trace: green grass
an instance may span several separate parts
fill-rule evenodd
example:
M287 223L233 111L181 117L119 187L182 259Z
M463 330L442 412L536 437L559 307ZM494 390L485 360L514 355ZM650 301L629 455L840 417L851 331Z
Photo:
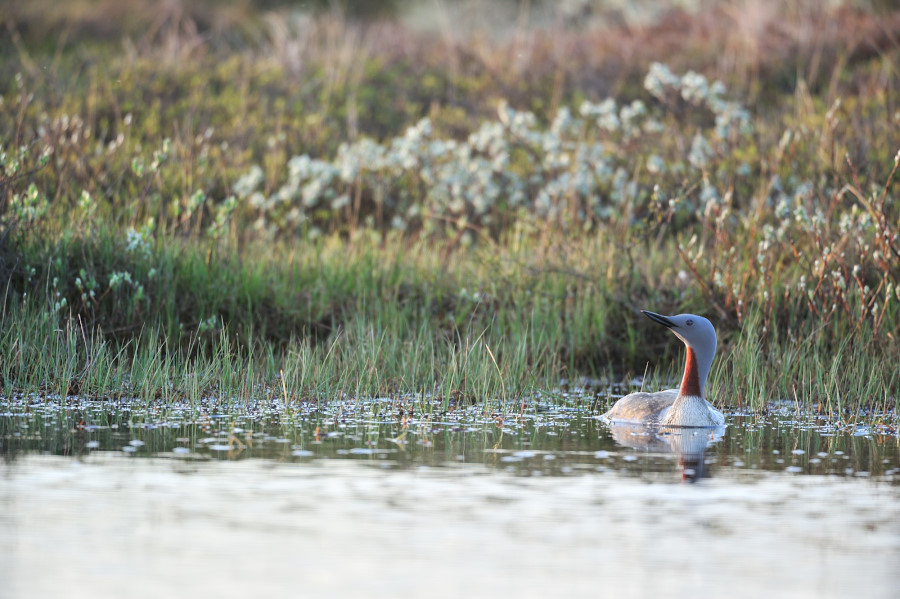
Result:
M672 312L707 310L699 293L676 299L677 274L632 284L630 300L617 296L633 273L616 262L622 249L601 236L580 238L540 253L540 244L486 244L444 255L430 243L421 244L396 237L384 242L328 238L282 246L245 247L240 256L227 252L203 268L210 249L198 244L156 249L142 258L159 268L141 303L106 295L92 311L76 315L65 308L56 313L46 308L53 298L52 277L61 280L90 266L99 280L115 240L93 240L93 245L54 243L53 251L77 262L67 269L34 275L36 296L7 299L0 358L5 394L24 391L196 402L209 395L244 402L261 395L298 400L355 397L393 397L408 393L430 396L447 405L463 400L501 409L536 391L555 388L561 379L585 375L613 382L649 372L647 387L658 387L677 379L682 349L677 339L622 304ZM710 382L711 397L720 405L762 411L770 400L789 400L842 419L858 419L864 410L895 410L898 373L885 346L871 343L871 328L845 339L832 352L827 332L795 340L760 333L761 313L752 310L739 330L719 325L721 348ZM647 272L674 273L679 266L678 254L670 248L645 258ZM193 313L216 317L208 328ZM150 269L133 261L134 271Z
M135 302L132 289L103 292L81 305L78 287L62 291L72 302L55 314L44 309L57 295L52 281L72 280L75 272L86 272L106 288L115 239L54 243L54 257L33 261L54 266L31 277L31 284L45 293L8 301L6 309L4 379L25 388L47 387L61 393L75 379L84 393L105 393L123 386L144 397L181 392L194 399L212 391L246 398L255 383L272 383L282 369L292 394L323 396L339 394L372 395L414 391L448 397L454 393L481 398L509 396L544 386L567 370L590 373L627 363L619 348L600 348L591 330L618 328L604 321L603 273L609 265L584 261L577 267L588 269L575 289L568 273L546 274L542 261L526 247L486 245L443 256L431 245L394 238L383 242L365 240L349 243L334 237L282 247L267 245L243 249L240 258L227 252L204 265L210 249L195 245L159 249L132 260L132 272L158 271L144 285L144 299ZM596 255L605 244L598 240L581 248ZM252 358L256 378L235 374L249 372ZM48 347L40 342L48 335L57 341ZM587 303L572 301L580 293ZM211 379L202 373L219 372Z
M732 45L720 61L719 31L664 47L665 22L604 33L635 47L631 63L604 46L596 29L560 26L552 40L538 29L518 32L531 41L529 69L506 68L518 42L474 36L461 45L395 24L388 30L322 15L303 30L283 11L266 16L247 3L241 26L225 17L203 35L191 28L216 11L200 3L141 38L142 10L110 21L111 33L93 36L96 14L80 5L67 12L69 37L49 48L42 32L57 32L61 23L23 5L6 18L14 35L0 45L0 96L7 119L0 120L0 278L4 285L0 335L2 392L197 401L213 396L240 403L262 397L291 401L413 394L448 408L460 400L499 409L583 375L611 383L645 375L645 388L670 384L680 373L681 348L676 339L641 316L639 310L704 313L717 325L721 344L708 387L716 404L760 411L777 399L841 420L868 419L900 407L900 209L895 201L900 52L879 38L881 24L897 15L859 11L851 34L789 39L793 59L784 62L781 41L760 33L753 65ZM815 36L847 15L801 6L778 17ZM678 85L654 87L645 75L661 54L682 77ZM556 58L562 41L577 52L562 66ZM728 91L692 96L718 79ZM599 77L594 50L611 61ZM691 88L689 68L707 77Z

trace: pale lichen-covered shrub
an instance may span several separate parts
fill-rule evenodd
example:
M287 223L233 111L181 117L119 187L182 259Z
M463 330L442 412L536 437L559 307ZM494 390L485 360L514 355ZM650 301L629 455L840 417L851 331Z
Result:
M684 177L703 182L690 200L692 209L701 211L723 200L716 187L716 163L753 133L748 112L740 104L725 99L725 86L692 72L679 77L659 63L652 65L644 83L650 97L622 104L610 97L598 103L583 102L576 117L566 106L561 108L547 128L530 112L518 111L501 102L496 120L485 122L464 140L436 139L429 119L423 119L400 136L381 144L368 139L342 144L333 160L323 160L304 155L289 159L286 180L268 197L257 190L263 184L262 169L255 165L233 184L234 193L256 213L256 227L261 230L316 233L323 228L339 229L349 223L427 232L454 231L474 227L494 227L520 217L558 225L581 227L633 210L647 202L656 186L681 187ZM686 157L669 140L675 135L691 139ZM673 113L698 112L688 131Z

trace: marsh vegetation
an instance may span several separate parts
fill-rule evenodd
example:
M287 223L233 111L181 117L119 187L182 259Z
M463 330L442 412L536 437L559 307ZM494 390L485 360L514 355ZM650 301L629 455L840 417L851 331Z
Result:
M334 10L301 14L276 3L175 2L149 13L142 3L74 3L50 12L37 1L6 6L0 50L0 270L4 284L0 338L0 394L6 397L136 398L196 404L211 397L246 403L264 396L283 402L412 396L447 409L458 403L523 407L536 391L578 386L584 376L600 382L599 402L608 401L607 385L642 375L645 387L662 387L675 379L680 348L636 310L704 313L717 325L721 342L710 380L710 399L720 407L762 414L777 399L832 420L895 424L900 386L900 214L896 188L900 143L898 13L850 4L826 8L813 1L778 6L724 3L643 18L588 9L577 18L539 4L496 31L447 25L461 15L439 12L423 22L393 11L363 21Z

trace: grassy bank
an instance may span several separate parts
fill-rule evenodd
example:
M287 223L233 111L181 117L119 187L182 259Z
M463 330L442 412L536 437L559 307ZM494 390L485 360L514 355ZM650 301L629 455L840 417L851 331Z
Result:
M253 10L241 24L204 25L188 3L184 12L162 15L153 34L118 33L91 37L91 19L71 13L68 37L47 48L45 32L61 26L21 7L8 24L14 34L3 46L0 201L0 273L5 283L0 364L4 394L27 391L196 401L203 397L298 399L423 394L442 401L505 405L583 375L611 382L647 373L650 387L676 378L678 341L639 315L638 309L707 314L720 330L720 351L710 386L715 402L760 411L773 398L848 419L896 409L900 392L900 213L896 204L898 51L885 32L898 16L843 7L828 13L811 4L758 18L786 24L776 39L767 27L737 37L757 49L751 60L728 44L722 61L720 30L738 17L719 6L677 18L709 34L678 42L664 36L671 18L618 29L613 25L520 28L511 38L435 38L399 21L369 23ZM530 40L528 77L499 66ZM630 62L600 40L612 36L636 49Z
M49 393L196 401L208 395L245 400L265 394L277 400L397 395L411 392L431 395L449 404L462 400L501 406L583 374L613 382L642 374L649 364L650 386L676 379L681 349L676 340L631 309L645 305L669 312L709 312L709 305L686 275L675 247L667 243L642 256L637 270L621 259L625 246L600 235L569 241L533 238L479 244L464 251L443 251L430 242L411 242L398 235L384 241L326 238L283 246L254 245L237 252L172 241L128 262L133 281L113 288L107 268L128 254L121 239L70 240L53 245L55 255L69 258L57 275L53 256L46 256L50 271L35 274L31 297L10 294L4 316L2 372L6 395L22 389ZM761 411L770 399L791 399L800 405L849 417L864 409L893 409L898 385L893 340L868 318L856 328L836 313L828 322L797 318L798 331L765 330L763 310L751 306L738 327L717 319L722 347L711 381L712 394L722 403ZM97 301L81 307L76 273L93 273ZM64 296L72 299L58 310L52 308ZM75 283L59 284L67 274Z

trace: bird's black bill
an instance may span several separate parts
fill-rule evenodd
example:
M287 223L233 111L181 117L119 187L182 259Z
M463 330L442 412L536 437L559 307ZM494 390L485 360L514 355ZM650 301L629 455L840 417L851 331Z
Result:
M674 328L676 324L664 316L656 313L644 310L641 310L642 313L655 322L669 328Z

